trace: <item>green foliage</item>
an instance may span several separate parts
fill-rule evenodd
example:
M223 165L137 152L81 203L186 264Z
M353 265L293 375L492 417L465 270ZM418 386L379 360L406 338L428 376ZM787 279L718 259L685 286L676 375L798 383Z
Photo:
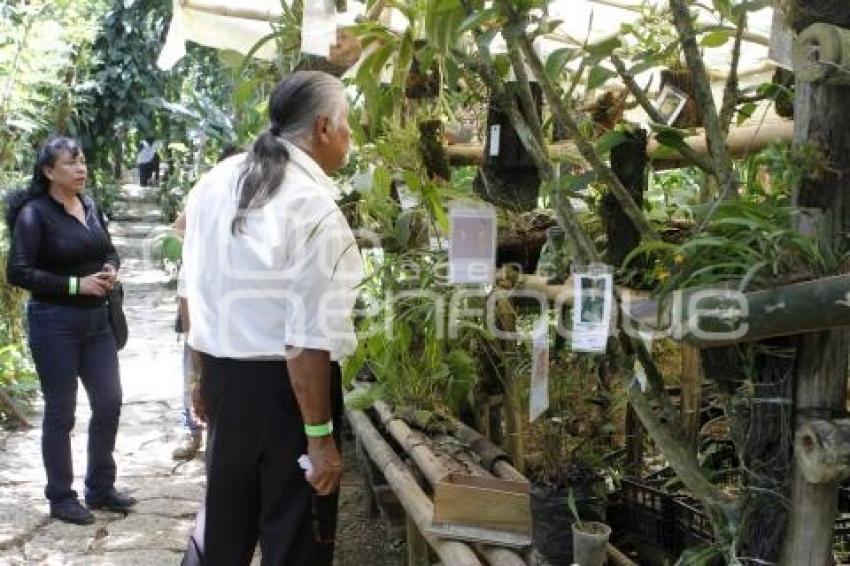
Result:
M642 244L626 260L627 267L635 258L643 256L652 260L652 271L658 282L656 292L663 297L675 290L735 282L740 290L766 287L788 278L811 278L828 272L835 267L836 259L821 251L813 238L800 234L791 224L791 209L768 199L760 202L740 200L724 202L719 206L706 231L691 237L681 245L659 241Z

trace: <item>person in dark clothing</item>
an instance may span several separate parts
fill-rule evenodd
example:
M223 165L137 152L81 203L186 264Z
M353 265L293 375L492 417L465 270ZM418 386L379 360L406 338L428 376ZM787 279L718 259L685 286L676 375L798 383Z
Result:
M126 512L135 503L134 499L115 490L116 469L113 454L122 400L116 343L107 316L106 296L116 282L120 261L106 229L105 221L92 200L83 194L87 176L85 158L76 139L54 136L41 148L28 191L16 195L9 203L7 215L11 238L7 269L7 281L32 293L27 308L27 327L29 344L36 367L45 403L42 437L42 449L47 478L46 496L50 503L51 516L74 524L90 524L95 520L93 514L79 503L77 493L72 489L73 475L70 434L74 426L78 376L86 390L92 411L88 439L88 463L85 481L85 501L89 508Z
M137 158L137 162L139 173L140 185L144 187L150 186L152 179L159 183L159 178L160 158L158 152L159 146L159 142L150 137L142 140Z

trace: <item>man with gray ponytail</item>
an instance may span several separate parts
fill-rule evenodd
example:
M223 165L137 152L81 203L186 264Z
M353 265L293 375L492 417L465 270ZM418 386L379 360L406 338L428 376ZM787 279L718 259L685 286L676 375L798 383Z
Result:
M324 73L305 71L291 75L276 86L269 103L270 127L257 138L250 152L227 159L208 173L191 193L187 204L184 267L190 319L189 343L201 360L201 394L208 421L207 496L182 563L190 565L249 565L259 539L263 566L331 565L341 464L337 438L342 399L338 361L352 352L357 343L350 316L364 271L355 240L337 204L340 192L328 175L346 164L350 136L344 87L338 79ZM299 460L309 465L307 473L299 467Z

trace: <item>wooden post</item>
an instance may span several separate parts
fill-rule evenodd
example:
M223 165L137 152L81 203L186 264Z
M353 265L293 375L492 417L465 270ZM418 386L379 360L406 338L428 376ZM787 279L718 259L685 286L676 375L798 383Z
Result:
M794 195L795 206L802 209L816 209L822 212L822 220L816 228L821 244L835 250L843 247L850 224L850 176L844 173L850 168L850 108L846 102L850 96L850 86L801 81L798 76L795 101L795 143L813 146L823 153L828 165L823 172L810 171ZM795 420L798 428L811 418L833 420L846 413L846 392L850 333L844 328L813 333L801 336L795 370ZM792 507L790 524L783 549L782 564L831 564L834 523L837 511L838 480L816 485L805 480L797 453L793 464ZM796 0L791 6L798 14L802 10L826 20L837 14L822 2ZM831 2L834 11L847 2ZM825 23L846 23L833 20Z
M701 423L701 393L703 378L703 373L699 348L687 345L682 345L682 365L680 407L683 436L687 439L695 454L698 449L698 442Z

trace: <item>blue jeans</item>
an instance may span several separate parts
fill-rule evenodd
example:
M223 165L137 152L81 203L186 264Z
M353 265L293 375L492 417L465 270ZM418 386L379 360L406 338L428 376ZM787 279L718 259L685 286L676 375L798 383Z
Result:
M122 394L115 340L107 318L107 307L91 308L57 305L31 299L27 308L27 323L29 343L38 374L45 403L42 437L42 453L47 476L46 496L51 503L77 497L77 493L72 489L73 475L70 434L75 422L78 376L86 391L91 409L88 439L88 458L85 482L85 498L98 499L114 486L116 470L113 454L122 401Z
M192 361L191 350L184 334L183 361L183 410L184 424L188 430L193 435L197 435L201 433L201 426L194 417L192 409L193 405L192 400Z

